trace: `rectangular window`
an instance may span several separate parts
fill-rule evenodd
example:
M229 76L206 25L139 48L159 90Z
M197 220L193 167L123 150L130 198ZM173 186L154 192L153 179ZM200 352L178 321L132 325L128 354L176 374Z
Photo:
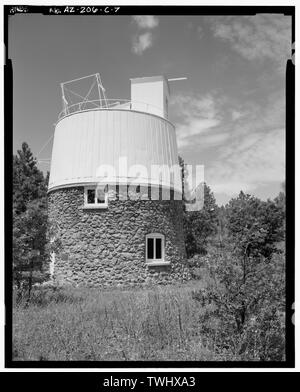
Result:
M151 233L146 235L146 250L145 254L146 258L146 263L149 265L168 265L171 263L167 261L165 261L165 238L163 234L157 233Z
M156 253L156 257L154 258L158 259L161 259L162 257L162 239L160 238L156 238L156 247L155 245Z
M101 198L97 197L97 202L98 204L102 204L105 203L105 197L102 198L100 197Z
M96 202L99 204L104 203L106 202L105 198L106 196L106 192L105 194L104 190L100 189L97 189L97 195L96 195L97 197Z
M108 206L108 194L106 188L96 187L86 187L84 191L84 208L107 208Z
M148 238L147 254L147 258L149 259L153 259L154 257L154 239L152 238Z
M95 190L93 189L88 189L87 192L87 203L90 204L94 204L95 202Z

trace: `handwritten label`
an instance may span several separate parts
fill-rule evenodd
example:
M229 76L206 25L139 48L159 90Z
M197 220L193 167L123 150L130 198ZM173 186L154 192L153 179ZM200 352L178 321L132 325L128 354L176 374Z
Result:
M9 13L11 14L20 13L27 13L28 11L28 7L26 6L14 6L9 9Z
M49 9L49 13L52 14L117 14L120 9L120 7L111 7L109 6L100 8L95 6L67 6L63 7L50 7Z

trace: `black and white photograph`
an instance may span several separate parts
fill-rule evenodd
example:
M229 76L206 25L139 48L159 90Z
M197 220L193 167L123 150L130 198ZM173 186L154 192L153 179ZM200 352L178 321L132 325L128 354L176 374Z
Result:
M186 367L293 367L295 359L294 334L294 89L294 27L295 7L197 7L97 5L57 6L6 6L5 11L5 235L6 367Z

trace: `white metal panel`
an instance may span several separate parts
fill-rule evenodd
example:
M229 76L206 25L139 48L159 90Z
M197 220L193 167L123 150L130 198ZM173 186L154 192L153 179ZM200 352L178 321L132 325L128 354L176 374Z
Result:
M119 168L119 157L126 158L128 171L131 165L144 165L147 169L148 175L140 184L159 184L159 179L151 173L151 165L166 165L170 167L179 163L174 126L168 121L160 117L145 113L129 110L114 110L96 109L70 115L59 121L56 126L53 146L49 186L49 190L65 186L91 184L101 182L101 178L96 174L100 165L111 165L115 170L115 175L110 182L117 183L122 183L127 179L122 177ZM162 185L169 187L168 174L164 171L162 179ZM176 190L181 191L181 182L177 180L177 184L171 184Z
M169 89L167 80L162 76L158 76L156 77L151 77L139 78L131 79L131 93L132 109L141 111L145 111L159 116L167 118L168 116L168 111Z

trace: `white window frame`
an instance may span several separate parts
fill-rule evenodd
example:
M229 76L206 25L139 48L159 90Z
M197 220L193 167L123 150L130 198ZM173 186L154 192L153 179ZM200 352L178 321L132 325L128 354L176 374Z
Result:
M147 265L154 265L152 266L158 265L156 266L163 265L168 265L171 263L167 261L165 261L165 237L163 234L159 233L150 233L145 236L146 245L145 260ZM153 253L154 258L152 259L148 259L148 239L152 239L154 240ZM162 240L161 242L162 246L161 253L161 259L156 259L156 239L158 239L158 238Z
M104 209L108 208L108 192L105 192L105 199L104 203L98 203L97 201L97 197L96 186L86 186L88 187L84 187L84 208L87 209ZM95 203L91 204L92 203L88 203L88 191L90 190L94 190L95 192Z

